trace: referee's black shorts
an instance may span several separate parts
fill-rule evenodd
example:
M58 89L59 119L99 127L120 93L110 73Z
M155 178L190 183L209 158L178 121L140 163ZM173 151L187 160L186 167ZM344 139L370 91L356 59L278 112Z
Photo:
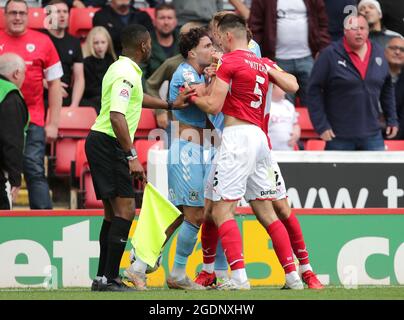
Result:
M91 173L96 196L98 200L104 200L118 197L127 198L135 198L133 178L129 173L128 161L126 160L124 152L117 139L100 132L91 130L86 140L85 146L85 150Z

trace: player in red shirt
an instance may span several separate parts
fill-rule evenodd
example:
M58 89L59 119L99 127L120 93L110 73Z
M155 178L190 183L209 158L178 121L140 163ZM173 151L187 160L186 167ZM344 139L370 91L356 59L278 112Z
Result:
M271 162L271 155L268 139L261 127L263 122L266 95L270 78L281 72L267 70L268 59L260 59L248 50L246 23L243 19L231 13L223 17L218 25L222 49L226 52L220 62L211 96L195 98L195 102L203 111L214 114L222 111L225 116L225 126L222 136L222 142L213 165L205 192L205 198L213 200L211 216L206 217L207 222L213 220L218 229L211 225L211 239L216 241L220 237L227 259L232 271L231 279L218 286L218 289L249 289L250 285L246 274L242 249L241 235L233 215L238 201L243 196L249 201L257 218L271 237L275 251L285 271L287 288L304 289L295 267L291 244L285 227L277 217L271 202L276 191L275 177L269 177ZM292 83L291 91L298 86Z
M60 77L64 74L56 49L48 36L39 32L27 29L28 15L28 6L24 0L8 0L5 7L5 16L6 26L5 30L0 30L0 55L9 52L16 53L24 59L27 67L25 81L21 89L30 114L30 123L27 133L24 155L24 174L27 184L31 209L51 209L52 205L49 193L49 189L44 170L45 140L51 141L57 138L59 118L62 100ZM49 98L48 121L45 122L45 110L43 98L43 82L44 78L48 86Z

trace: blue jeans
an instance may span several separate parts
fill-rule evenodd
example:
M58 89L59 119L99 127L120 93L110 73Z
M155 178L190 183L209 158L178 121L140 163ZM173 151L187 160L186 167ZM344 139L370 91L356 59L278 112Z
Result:
M50 198L48 182L45 176L44 164L45 148L46 145L45 140L45 132L44 127L41 127L34 124L30 124L27 133L24 152L24 159L23 163L24 175L26 181L29 197L30 209L52 209L52 203Z
M300 98L300 102L302 106L307 106L307 96L306 92L309 79L314 62L312 56L302 58L286 60L278 59L277 58L276 62L282 69L289 73L293 74L297 79L299 85L299 89L297 94ZM295 95L287 94L287 99L290 100L295 105Z
M372 151L384 151L385 149L383 137L381 131L373 136L368 137L364 138L339 138L337 137L332 140L327 142L326 145L325 150L335 150L339 151L344 150L349 151L353 150Z

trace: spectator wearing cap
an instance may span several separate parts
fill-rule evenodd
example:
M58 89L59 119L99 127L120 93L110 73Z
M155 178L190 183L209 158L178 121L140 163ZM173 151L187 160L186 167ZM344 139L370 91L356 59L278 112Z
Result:
M388 41L393 37L402 36L396 32L387 29L383 26L382 21L383 14L380 5L378 1L374 0L362 0L358 6L359 13L365 17L369 25L369 38L380 45L384 48L386 47Z
M402 35L404 35L404 6L402 1L398 0L379 0L382 9L383 15L383 22L386 27L391 30L397 32Z
M352 16L344 26L344 37L340 41L334 42L321 53L315 63L310 79L308 89L309 113L315 130L326 143L326 150L384 150L384 140L382 134L382 127L380 121L379 100L386 122L386 137L390 139L396 137L398 126L393 86L388 65L381 47L371 42L368 38L369 29L366 19L362 16Z

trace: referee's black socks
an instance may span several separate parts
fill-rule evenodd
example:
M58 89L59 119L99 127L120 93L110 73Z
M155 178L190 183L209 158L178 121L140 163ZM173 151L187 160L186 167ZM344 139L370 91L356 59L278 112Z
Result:
M108 248L108 237L111 224L111 221L108 221L104 219L101 228L99 236L100 253L99 258L99 262L98 267L97 276L100 277L104 276L105 272L105 268L107 256Z
M109 281L114 279L119 276L119 269L120 263L126 244L128 236L131 226L132 222L124 219L120 217L113 217L111 221L111 225L108 236L108 248L107 257L106 261L104 274Z

